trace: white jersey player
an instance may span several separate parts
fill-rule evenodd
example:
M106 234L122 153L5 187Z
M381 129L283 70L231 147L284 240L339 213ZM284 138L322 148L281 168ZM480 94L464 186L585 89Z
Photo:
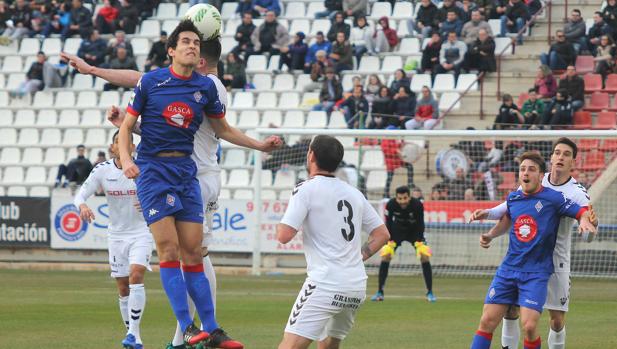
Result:
M81 187L74 199L74 205L79 208L81 218L90 222L96 217L85 201L100 188L104 190L109 209L108 239L109 261L111 269L111 276L116 279L119 292L119 302L121 314L128 331L127 336L123 343L126 348L141 349L143 344L140 335L140 323L144 311L146 300L144 284L144 274L146 270L150 270L150 261L153 245L153 239L150 231L146 224L138 202L135 183L124 175L118 157L118 131L113 136L111 148L112 159L99 164L95 167Z
M555 269L549 280L547 298L544 308L549 310L550 316L550 330L548 338L549 349L563 348L565 344L565 314L568 310L570 298L570 274L571 234L574 218L562 217L560 222L553 259ZM590 198L585 188L569 175L574 165L577 149L576 144L565 137L559 139L554 145L551 157L551 172L544 175L542 185L563 193L566 197L581 206L590 207ZM518 312L516 308L512 308L504 319L502 333L502 346L506 348L517 348L520 332L518 324ZM503 203L489 210L477 210L471 219L489 219L494 220L504 217L507 204ZM481 244L487 248L491 239L505 233L511 222L504 219L488 234L483 235ZM595 226L598 222L592 210L592 219Z
M365 198L356 188L334 177L334 172L343 158L343 147L339 141L329 136L316 136L311 143L307 157L307 163L310 179L296 186L284 216L277 226L277 239L282 243L288 243L301 229L307 265L307 278L292 308L279 349L305 349L315 340L321 341L319 348L336 349L349 332L354 322L356 312L365 299L367 277L363 263L389 240L389 234L382 220ZM370 232L368 241L361 247L361 231Z

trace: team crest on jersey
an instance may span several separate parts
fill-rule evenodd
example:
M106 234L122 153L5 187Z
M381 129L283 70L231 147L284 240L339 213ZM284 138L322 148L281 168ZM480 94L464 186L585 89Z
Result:
M538 213L540 212L543 207L543 206L541 202L542 201L538 201L534 207L535 207Z
M195 99L195 101L199 103L200 102L202 98L202 93L201 95L200 91L196 91L193 95Z
M56 231L61 238L67 241L76 241L81 239L86 234L88 227L88 223L80 218L78 209L72 204L67 204L59 209L55 215L54 226Z
M514 232L518 240L522 242L527 242L532 241L536 237L537 233L537 224L535 220L532 216L526 215L520 215L516 220L514 224Z
M188 128L193 119L194 115L193 111L188 104L181 102L173 102L165 107L163 114L167 124L177 127L184 128Z
M167 205L174 207L175 205L175 197L173 195L169 194L167 194L166 201Z

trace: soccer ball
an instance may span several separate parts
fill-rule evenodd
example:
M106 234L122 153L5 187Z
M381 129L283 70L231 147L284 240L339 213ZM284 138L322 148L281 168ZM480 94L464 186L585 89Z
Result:
M218 10L214 6L207 4L196 4L189 8L184 16L184 19L188 19L192 21L200 32L203 34L203 39L206 41L218 37L221 30L221 16Z

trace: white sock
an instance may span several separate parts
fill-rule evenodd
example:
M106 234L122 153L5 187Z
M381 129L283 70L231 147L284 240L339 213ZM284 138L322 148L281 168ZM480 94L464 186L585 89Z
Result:
M142 344L142 341L140 335L140 323L143 316L144 308L145 310L146 298L144 284L129 284L130 292L128 302L130 320L129 318L129 328L128 333L133 334L135 337L137 343Z
M551 349L565 349L566 331L565 326L561 331L557 332L552 329L550 329L548 339L548 348Z
M128 331L129 326L128 305L129 296L124 297L120 296L119 295L119 299L118 299L120 311L123 321L124 325Z
M517 349L519 341L520 335L520 329L518 319L513 320L504 318L502 326L502 338L501 336L502 347L510 349Z
M184 343L184 339L182 330L180 327L179 323L177 323L176 331L174 335L174 337L172 341L172 345L175 346L183 345ZM192 319L193 319L196 311L196 308L190 296L187 295L188 300L189 312Z
M204 272L210 286L212 298L212 301L216 312L216 278L215 271L212 264L210 259L209 256L207 256L203 257Z

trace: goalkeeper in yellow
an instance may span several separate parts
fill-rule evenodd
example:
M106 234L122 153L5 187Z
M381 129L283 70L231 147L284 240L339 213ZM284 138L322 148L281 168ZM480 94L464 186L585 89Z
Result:
M429 302L435 302L436 298L433 293L432 288L432 271L430 262L431 250L425 242L424 233L424 208L421 201L411 197L410 188L406 186L401 186L396 189L396 194L395 198L390 199L386 205L386 226L391 235L391 241L381 249L381 262L379 270L379 284L378 290L375 295L370 299L373 301L384 301L384 288L388 273L391 260L396 250L404 240L412 244L421 263L424 278L427 289L426 297Z

